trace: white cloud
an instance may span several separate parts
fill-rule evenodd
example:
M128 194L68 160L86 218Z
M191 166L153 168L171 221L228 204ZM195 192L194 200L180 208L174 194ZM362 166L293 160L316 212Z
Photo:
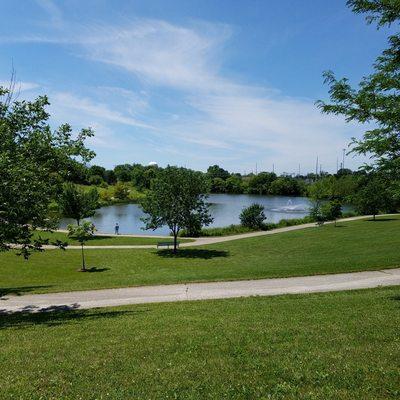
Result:
M221 68L221 49L231 32L230 27L206 24L201 27L182 27L156 20L138 20L130 27L92 27L81 44L88 58L115 65L132 73L148 84L171 88L181 93L182 103L191 108L191 113L177 112L177 117L156 121L166 132L190 143L218 149L245 155L253 154L254 158L283 164L293 169L299 163L312 165L317 154L333 169L336 163L336 156L348 142L350 137L358 133L357 126L345 124L341 118L322 115L311 100L284 97L275 89L247 85L225 76Z
M218 62L217 51L230 34L230 29L226 26L222 25L202 24L203 32L201 33L194 29L173 25L164 21L137 19L128 26L121 27L99 26L90 27L85 30L84 35L80 35L83 39L77 39L86 51L86 55L92 59L121 67L138 76L148 83L182 89L195 89L206 90L217 89L221 85L229 86L231 82L223 80L218 74Z
M54 1L50 0L36 0L37 4L46 12L49 18L49 20L52 26L56 28L61 28L63 24L63 20L61 11Z
M39 84L32 82L17 81L14 86L14 90L16 93L21 92L27 91L39 88L40 86ZM7 88L11 87L10 86L10 81L7 81L3 80L5 81L0 81L0 86Z
M51 97L52 104L59 109L63 108L64 109L74 110L81 114L88 116L95 117L94 121L98 120L102 120L135 127L153 129L151 126L124 114L119 111L112 110L107 104L93 102L91 99L77 96L67 92L55 92Z
M118 87L98 87L103 90L125 99L123 112L114 110L106 98L101 102L63 92L55 94L51 99L57 103L57 109L73 110L87 120L88 115L94 121L116 123L149 130L149 135L163 135L173 143L184 142L188 145L180 159L195 159L202 151L209 157L215 154L215 162L226 161L236 165L240 162L248 169L248 164L257 161L265 165L277 164L286 170L296 170L299 162L309 170L313 168L315 158L318 154L325 168L335 169L336 157L347 144L351 136L359 136L358 126L346 124L340 117L321 115L311 100L286 97L274 88L246 84L225 74L223 68L223 48L233 32L230 27L222 24L199 23L189 26L178 26L164 21L147 19L136 19L131 22L112 26L99 24L83 27L69 27L68 33L49 39L54 43L78 46L81 55L94 61L116 66L138 78L146 93ZM154 105L151 100L155 95L159 101L158 88L167 89L170 99L176 107L172 110L163 110L163 104ZM49 42L48 38L33 35L24 39L28 41ZM150 124L143 122L140 113L148 113L152 119Z

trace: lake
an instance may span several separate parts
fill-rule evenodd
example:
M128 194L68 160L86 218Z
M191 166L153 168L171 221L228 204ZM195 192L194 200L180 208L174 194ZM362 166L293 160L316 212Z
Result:
M216 227L221 227L233 224L240 224L239 216L243 208L248 206L255 202L261 204L265 207L265 213L267 218L267 222L277 222L282 219L302 218L308 214L310 203L310 199L303 197L273 196L238 194L211 194L208 200L211 204L210 210L215 221L209 226ZM103 207L97 210L95 216L89 219L94 223L99 232L104 233L113 233L116 221L120 224L120 234L128 234L169 235L168 227L164 227L155 231L146 231L142 230L143 224L140 219L144 215L139 205L135 204L121 204L111 206ZM74 220L62 219L59 227L65 229L69 223L74 223Z

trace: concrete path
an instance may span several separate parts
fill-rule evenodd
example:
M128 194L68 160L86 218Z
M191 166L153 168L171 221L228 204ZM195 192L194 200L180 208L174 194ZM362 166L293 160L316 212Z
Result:
M75 309L83 309L134 304L185 301L193 300L217 299L256 296L269 296L285 294L323 292L369 288L381 286L400 285L400 268L384 270L337 274L287 278L220 282L198 283L136 287L113 289L82 291L34 295L12 296L0 298L0 314L4 314L23 311L28 312L49 311Z
M194 240L193 242L181 243L179 247L186 247L201 246L248 238L262 236L270 235L287 232L310 228L316 228L316 223L308 223L299 225L274 229L269 231L260 231L234 235L210 237L188 238ZM106 245L102 246L98 245L87 245L84 249L141 249L156 248L156 245ZM358 216L338 220L337 222L344 222L372 218L372 216ZM173 240L171 237L159 236L129 235L119 235L119 237L155 237ZM70 245L66 249L80 249L80 246ZM379 217L393 216L399 214L386 214L384 215L380 215ZM54 246L44 246L44 248L54 248ZM324 224L332 224L335 222L327 222ZM115 235L106 235L109 236L117 236Z

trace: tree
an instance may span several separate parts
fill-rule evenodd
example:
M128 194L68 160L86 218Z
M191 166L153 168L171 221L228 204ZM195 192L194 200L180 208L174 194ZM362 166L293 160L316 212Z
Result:
M313 200L313 203L309 211L309 215L313 221L314 221L318 224L316 225L322 226L323 224L326 220L326 218L322 211L322 202L319 200Z
M87 271L86 267L84 251L84 244L93 237L96 230L94 224L88 221L83 221L82 225L68 225L67 230L68 228L68 237L75 240L79 242L81 246L82 266L80 270L82 273Z
M33 231L38 228L51 229L56 228L56 221L49 217L49 207L61 189L62 182L70 177L70 173L79 162L88 162L94 156L93 152L88 150L84 144L86 138L92 136L93 132L89 129L83 129L74 138L71 126L66 123L53 132L48 123L49 115L45 110L49 103L46 96L41 96L33 101L14 101L11 84L11 89L0 88L0 252L11 248L10 244L17 244L20 249L20 254L27 258L32 251L41 249L46 240L33 239Z
M64 183L64 189L59 199L59 203L61 214L65 217L74 219L77 221L77 225L80 225L80 220L93 216L99 205L99 195L97 189L93 188L88 191L85 190L72 183Z
M233 193L238 194L243 193L243 186L242 179L240 176L236 175L231 175L225 182L225 188L227 193Z
M146 225L145 229L155 229L167 225L171 231L174 238L174 253L177 253L177 238L180 231L192 224L194 219L201 226L210 224L213 220L209 212L209 205L206 201L206 195L208 188L207 181L202 173L183 168L169 166L158 173L156 178L152 181L152 186L142 204L143 211L149 216L142 218Z
M222 168L217 165L212 165L214 166L209 166L207 170L207 176L212 180L216 178L219 178L225 181L225 180L229 178L230 174L228 171Z
M114 197L117 199L121 200L125 200L128 198L129 194L129 190L127 186L123 183L118 181L114 187Z
M125 182L129 182L131 179L132 169L133 167L129 164L121 164L123 165L119 165L115 166L114 170L115 176L116 176L118 181Z
M335 228L337 225L337 219L341 217L342 213L342 205L339 200L335 199L328 202L322 205L321 209L322 215L324 220L331 221L333 220L335 224Z
M248 207L243 209L240 216L241 225L248 228L253 229L260 229L263 227L264 221L266 218L264 211L264 206L254 203Z
M383 171L398 179L400 168L400 81L399 77L400 71L400 33L389 36L389 46L376 60L373 73L363 78L357 89L351 87L347 78L337 79L331 70L324 73L325 81L330 87L329 93L331 100L331 104L321 101L316 103L324 113L330 113L344 115L347 121L356 121L362 123L367 123L375 128L366 131L361 139L352 139L352 151L359 154L370 155L373 159L373 167ZM350 0L346 3L356 13L366 13L368 23L377 22L378 27L398 22L400 18L400 2L396 0Z
M104 178L107 183L111 185L115 183L117 180L117 178L113 170L106 170L104 174Z
M387 184L381 176L375 175L376 176L365 178L368 179L367 183L362 186L355 195L354 200L355 206L358 212L365 215L372 214L375 221L376 216L379 212L384 210L391 209L392 199Z
M280 177L273 181L270 186L269 190L270 194L278 195L291 196L295 196L303 194L306 190L303 182L297 179L287 176L283 176L285 177Z
M100 176L104 181L105 179L106 169L103 167L96 165L92 165L89 169L89 175L90 177L95 176Z
M260 172L260 173L251 177L248 182L248 191L249 193L258 194L268 194L270 189L271 184L277 179L277 177L275 173L265 172Z
M210 182L210 191L213 193L225 193L226 191L226 181L225 181L221 178L215 177L217 178L213 178Z

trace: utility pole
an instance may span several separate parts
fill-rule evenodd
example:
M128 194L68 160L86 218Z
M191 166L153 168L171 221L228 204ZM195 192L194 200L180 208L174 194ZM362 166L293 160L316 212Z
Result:
M275 166L273 162L272 167L272 172L275 173Z
M318 172L319 160L317 155L316 163L316 167L315 172L316 172L316 176L318 176Z
M337 156L336 165L336 175L338 172L338 166L339 160L338 162L338 158Z
M257 162L255 165L255 175L259 175L258 174Z

